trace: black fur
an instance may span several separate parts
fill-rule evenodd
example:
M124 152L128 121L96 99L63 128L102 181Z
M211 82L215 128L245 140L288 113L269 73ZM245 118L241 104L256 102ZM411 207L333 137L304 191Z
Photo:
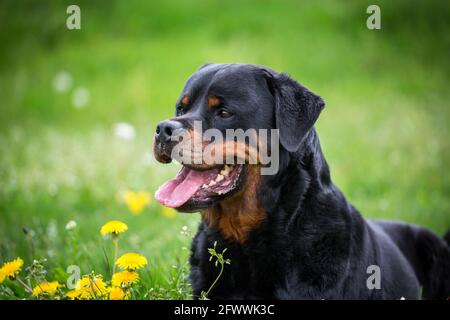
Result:
M201 223L192 245L192 254L190 258L193 294L196 298L212 284L219 271L209 260L208 248L217 240L219 251L228 247L225 257L231 259L231 265L226 265L224 274L211 292L209 298L216 299L401 299L417 299L422 297L426 299L445 299L450 296L450 249L443 239L420 227L397 222L367 221L360 214L345 198L341 192L331 181L329 168L321 150L318 136L313 126L324 106L323 100L284 74L280 74L268 68L251 65L213 65L204 66L188 80L184 91L196 95L198 102L211 91L228 99L230 107L238 117L230 122L219 122L207 114L207 108L196 107L180 117L192 116L202 119L208 125L222 129L227 127L254 128L279 128L281 145L280 154L280 169L277 175L262 177L263 181L258 197L266 213L266 219L253 230L244 243L224 239L220 232ZM369 276L366 269L371 265L379 265L381 273L381 289L368 289L366 284Z

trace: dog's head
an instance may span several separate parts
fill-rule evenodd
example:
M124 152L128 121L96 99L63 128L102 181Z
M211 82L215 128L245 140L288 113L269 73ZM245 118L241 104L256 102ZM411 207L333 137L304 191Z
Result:
M278 129L276 136L284 150L291 153L298 151L306 134L313 126L324 106L323 100L287 76L261 66L241 64L209 64L202 67L189 78L176 104L176 117L159 123L156 130L154 145L154 153L157 160L163 163L169 163L174 159L182 163L183 167L177 176L160 187L156 195L157 200L169 207L188 212L204 209L233 196L245 187L251 170L267 165L261 160L262 150L269 154L274 142L272 129Z

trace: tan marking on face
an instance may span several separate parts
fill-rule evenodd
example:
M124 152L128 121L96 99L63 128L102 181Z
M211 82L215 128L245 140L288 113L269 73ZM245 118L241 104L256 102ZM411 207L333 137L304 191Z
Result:
M190 99L189 95L185 95L182 99L181 102L184 106L188 106L190 103Z
M210 165L204 162L203 151L205 147L205 144L203 140L202 133L195 130L191 128L185 130L184 135L180 142L176 143L177 150L174 154L175 159L180 162L186 165L200 169L209 169ZM178 152L182 152L182 158L177 156L181 156ZM195 146L202 146L199 148Z
M260 159L257 147L252 147L245 143L233 141L226 141L222 143L214 143L208 146L210 152L208 152L203 155L206 162L211 163L214 161L221 161L218 163L223 163L228 162L228 159L239 159L239 163L256 164L260 163Z
M219 98L215 96L209 96L208 99L208 106L211 108L215 108L219 106L220 106L221 102L220 98Z
M265 150L265 145L258 139L256 143L252 142L249 144L231 140L220 142L209 142L203 139L202 132L197 132L192 129L187 129L186 133L190 136L183 139L177 146L182 149L185 156L185 161L188 157L191 161L187 164L193 164L199 168L206 169L218 164L248 164L252 165L257 164L261 164L260 149Z
M222 201L210 208L206 209L202 212L202 219L207 225L220 231L223 236L228 239L232 239L240 243L244 243L248 238L249 234L255 228L266 218L266 212L261 206L259 200L258 193L261 182L260 168L256 165L247 165L245 169L247 170L247 175L244 188L238 193L229 198Z

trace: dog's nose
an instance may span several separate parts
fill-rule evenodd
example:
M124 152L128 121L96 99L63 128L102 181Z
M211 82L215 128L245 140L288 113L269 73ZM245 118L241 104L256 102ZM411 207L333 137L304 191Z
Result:
M181 129L184 127L183 126L180 122L172 120L166 120L168 121L164 121L160 122L156 128L156 137L162 142L169 142L175 130Z

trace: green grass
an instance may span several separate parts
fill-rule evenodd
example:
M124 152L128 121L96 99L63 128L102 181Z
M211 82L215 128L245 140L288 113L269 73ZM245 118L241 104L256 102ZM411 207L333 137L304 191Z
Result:
M317 124L323 150L330 165L333 179L365 217L397 219L424 225L441 235L450 228L450 187L449 96L450 52L449 4L444 1L381 1L382 31L368 31L365 24L368 1L348 1L345 5L334 1L306 2L265 0L244 2L240 1L79 1L82 12L82 31L68 31L65 27L67 1L10 1L0 4L0 195L0 263L20 255L29 266L33 259L47 259L48 278L65 282L67 265L77 264L86 275L94 270L109 279L112 249L110 240L103 239L99 232L101 225L112 218L128 223L129 231L121 238L121 252L134 251L145 254L150 265L142 275L142 289L135 298L186 298L190 295L185 273L176 269L186 263L190 238L179 233L184 224L194 234L200 216L178 214L173 220L164 216L155 200L139 216L133 216L117 196L122 190L155 191L157 186L177 172L177 165L162 166L149 158L153 132L157 122L172 115L175 101L187 77L205 62L243 62L263 64L288 73L324 98L327 105ZM114 123L126 121L136 127L136 139L131 143L118 140L113 133ZM80 85L89 89L92 99L87 107L78 110L71 105L72 90ZM67 93L56 93L51 86L54 78L63 69L72 75L73 85ZM78 223L78 251L73 255L68 232L63 228L70 219ZM20 288L8 281L18 297L27 296Z

